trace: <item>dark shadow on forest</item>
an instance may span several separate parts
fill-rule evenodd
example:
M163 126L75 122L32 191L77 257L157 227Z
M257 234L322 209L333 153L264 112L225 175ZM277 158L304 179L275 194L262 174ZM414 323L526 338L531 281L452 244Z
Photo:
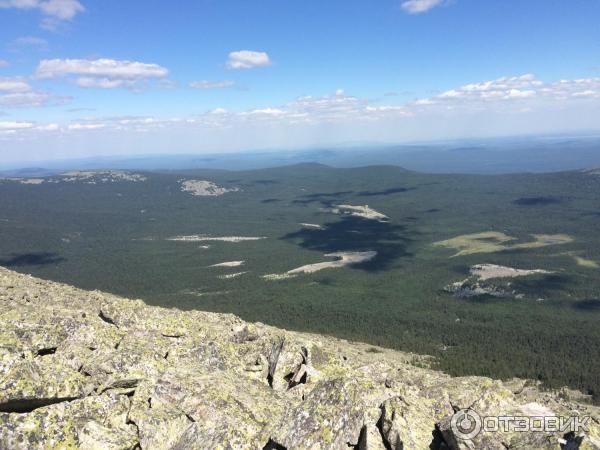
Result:
M415 190L416 188L395 187L379 191L361 191L355 194L355 191L342 191L327 193L321 193L307 194L300 197L300 199L294 200L293 203L306 205L315 202L320 202L326 205L330 205L335 200L339 201L343 198L354 194L358 197L366 197L385 196Z
M573 283L573 277L565 274L550 274L548 275L543 275L540 277L533 277L529 279L521 278L513 280L513 286L517 291L526 290L538 294L545 290L558 290L566 288Z
M325 205L331 205L334 200L341 200L341 198L354 193L354 191L338 191L340 192L325 193L321 193L307 194L300 197L300 199L295 200L291 203L298 204L307 205L315 202L319 202Z
M304 229L285 235L281 239L297 242L301 247L311 250L327 253L342 251L377 251L377 256L370 261L352 266L354 268L372 272L387 270L396 259L413 255L407 251L407 246L411 240L407 235L406 227L389 223L355 217L345 217L338 221L325 224L322 229Z
M456 298L472 304L483 305L500 304L509 302L513 301L517 301L515 298L509 295L501 296L496 296L489 294L482 294L469 297L461 297L453 296Z
M410 188L398 187L388 189L379 191L363 191L358 193L357 195L362 197L377 196L384 196L391 195L397 193L401 193L409 191L416 190L416 188L412 187Z
M574 303L573 306L577 309L583 310L586 311L600 311L600 299L584 299L586 300L581 300Z
M600 211L592 211L590 212L586 212L581 214L581 216L585 217L588 216L599 217L600 219Z
M561 203L561 200L555 197L523 197L513 201L513 204L520 206L542 206Z
M39 252L37 253L14 254L10 258L0 259L0 266L11 268L13 267L36 266L40 266L56 264L66 260L62 257L60 257L57 253L45 252Z
M334 286L336 283L335 279L334 279L330 277L324 277L316 279L315 278L314 282L320 285L327 286Z
M465 278L471 276L470 269L472 268L468 265L464 264L452 264L447 267L447 270L451 272L462 276Z
M252 184L265 185L269 185L280 184L280 181L271 179L258 179L260 180L255 180L251 181Z

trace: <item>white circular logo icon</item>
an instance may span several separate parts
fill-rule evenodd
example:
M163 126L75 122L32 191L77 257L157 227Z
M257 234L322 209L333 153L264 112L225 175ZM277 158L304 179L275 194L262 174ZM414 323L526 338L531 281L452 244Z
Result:
M482 419L478 413L469 409L464 409L455 413L451 420L451 428L454 434L458 439L465 440L470 440L477 436L482 431Z

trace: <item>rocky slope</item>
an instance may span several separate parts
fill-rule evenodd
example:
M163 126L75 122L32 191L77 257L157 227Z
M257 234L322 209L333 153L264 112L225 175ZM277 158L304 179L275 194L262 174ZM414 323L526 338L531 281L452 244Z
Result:
M258 323L249 324L232 315L180 311L147 306L140 300L129 300L98 292L89 292L0 269L0 449L66 448L101 449L410 449L600 449L599 409L569 400L569 396L540 392L534 383L521 380L502 382L480 377L455 378L413 365L424 361L411 355L322 336L284 331ZM587 432L483 432L467 441L450 424L455 411L469 407L485 417L503 415L590 416Z

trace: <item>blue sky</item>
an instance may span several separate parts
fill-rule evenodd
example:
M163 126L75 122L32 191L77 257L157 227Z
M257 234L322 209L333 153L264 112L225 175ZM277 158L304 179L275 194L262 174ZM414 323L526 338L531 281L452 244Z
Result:
M399 142L599 129L600 117L600 3L596 0L378 0L301 0L204 0L168 2L156 0L0 0L0 159L6 161L46 159L107 154L217 152L262 148L293 148L354 142Z

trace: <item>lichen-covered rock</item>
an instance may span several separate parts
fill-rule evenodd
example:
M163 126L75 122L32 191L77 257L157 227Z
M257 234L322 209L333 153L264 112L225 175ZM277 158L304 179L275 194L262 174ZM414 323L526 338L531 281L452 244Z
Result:
M281 445L287 448L302 448L314 450L333 448L342 448L358 445L364 422L366 406L361 397L361 387L357 380L350 378L339 378L319 382L296 408L289 410L283 419L281 430L274 440Z
M381 432L384 441L388 448L396 449L413 448L427 448L431 445L435 438L434 432L437 422L432 400L419 397L414 398L399 396L385 401L382 406L382 415L380 421ZM453 411L449 410L447 414L452 415Z
M104 394L100 396L90 396L80 400L66 401L35 409L25 414L14 414L0 413L0 449L69 449L74 448L97 449L133 449L138 442L138 434L135 425L127 423L127 414L130 407L129 397L120 395Z
M139 429L142 447L156 449L187 448L261 448L269 440L274 425L278 423L285 409L290 403L262 383L242 378L227 372L209 370L205 367L194 365L183 367L173 367L164 372L152 387L141 390L135 394L136 402L130 413L130 419L136 423ZM171 429L170 438L172 445L163 443L165 427ZM183 442L187 443L185 447L176 447ZM196 437L196 442L190 439Z
M395 449L600 449L600 409L557 393L540 391L536 383L524 380L498 381L480 377L454 378L425 368L428 358L317 335L284 331L260 323L249 324L232 315L149 307L139 300L129 300L98 292L88 292L57 283L48 282L0 268L0 449L222 449L345 449L372 450ZM576 433L554 432L482 432L467 440L451 426L455 411L469 408L484 416L507 415L589 417L586 430Z

